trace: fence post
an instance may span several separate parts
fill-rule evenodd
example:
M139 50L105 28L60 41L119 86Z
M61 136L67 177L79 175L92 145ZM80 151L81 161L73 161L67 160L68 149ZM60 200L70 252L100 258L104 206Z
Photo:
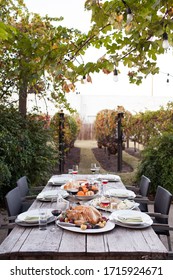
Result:
M121 172L122 170L122 142L123 138L122 127L122 121L121 123L123 116L123 112L119 112L121 113L118 113L118 146L117 153L118 151L117 160L117 171Z
M59 160L59 171L60 173L64 173L64 114L62 110L59 114L59 157L60 155Z

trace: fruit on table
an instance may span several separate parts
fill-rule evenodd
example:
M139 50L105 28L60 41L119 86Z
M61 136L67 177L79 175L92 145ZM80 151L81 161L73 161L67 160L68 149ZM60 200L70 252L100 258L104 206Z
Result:
M91 185L87 183L82 184L79 188L79 190L77 194L77 195L82 196L86 196L84 195L89 196L96 194L98 191L98 187L95 185Z

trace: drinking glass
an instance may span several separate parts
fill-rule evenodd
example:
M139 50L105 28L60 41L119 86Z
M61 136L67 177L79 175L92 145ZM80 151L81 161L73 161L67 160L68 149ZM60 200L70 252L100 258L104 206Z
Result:
M56 220L59 215L64 211L69 208L69 202L67 200L63 199L64 198L60 195L58 195L56 205L56 209L54 209L52 210L52 214L56 217L55 220L54 226L51 229L51 231L56 231Z
M47 210L45 209L40 208L39 211L39 229L42 230L46 230L47 228Z
M73 175L78 174L78 165L73 165L72 168L73 169L72 173Z
M105 188L108 183L108 180L104 179L101 181L101 192L103 196L105 192Z
M95 173L97 169L96 163L91 163L91 168L90 169L93 174L95 174Z
M100 166L96 166L96 174L99 174L100 172Z
M60 194L57 199L56 209L62 213L63 212L67 209L68 209L69 205L69 202L62 197Z
M70 180L72 180L73 176L73 169L71 168L72 169L68 169L68 173L70 177Z

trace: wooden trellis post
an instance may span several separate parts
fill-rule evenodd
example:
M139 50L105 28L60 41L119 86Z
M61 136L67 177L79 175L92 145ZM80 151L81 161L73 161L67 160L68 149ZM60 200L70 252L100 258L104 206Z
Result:
M118 114L118 125L117 123L118 127L117 126L118 134L118 140L117 155L117 171L121 172L122 170L122 147L123 139L122 124L122 119L124 115L123 114L125 113L121 112L119 113Z
M59 162L59 171L60 173L64 173L64 155L65 157L64 148L64 144L65 146L64 139L64 114L62 110L59 114L59 157L60 155Z

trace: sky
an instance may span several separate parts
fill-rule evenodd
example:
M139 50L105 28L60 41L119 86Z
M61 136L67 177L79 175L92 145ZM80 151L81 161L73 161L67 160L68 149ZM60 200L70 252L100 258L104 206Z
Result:
M72 93L68 94L67 99L80 114L95 116L98 110L105 109L105 107L112 109L119 105L123 105L128 110L135 112L149 110L157 110L161 105L165 105L169 101L173 101L173 72L171 68L173 61L173 54L171 49L170 51L159 57L158 62L161 71L159 75L152 76L148 76L148 78L143 81L142 85L138 86L129 83L127 74L129 70L123 67L119 68L120 72L118 82L114 83L112 73L108 75L102 73L98 74L92 74L92 84L88 83L84 85L80 83L77 84L77 90L80 94ZM84 0L26 0L24 1L30 12L35 12L40 14L43 16L47 14L53 17L59 17L63 15L64 19L61 24L68 27L72 27L80 29L83 33L89 31L90 21L90 12L84 10ZM84 57L84 61L94 61L104 54L104 50L100 49L100 50L89 49ZM53 114L54 108L49 105L50 114ZM168 73L170 74L169 83L166 82ZM89 97L87 102L88 95Z

